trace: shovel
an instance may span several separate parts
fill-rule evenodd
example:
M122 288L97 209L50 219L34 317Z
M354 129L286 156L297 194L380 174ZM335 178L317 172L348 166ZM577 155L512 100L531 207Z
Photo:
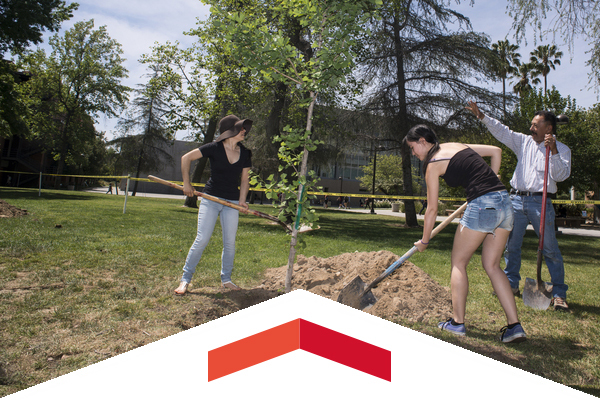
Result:
M551 292L552 284L543 281L541 275L541 269L543 253L543 249L545 224L547 193L547 184L550 148L546 146L546 153L542 201L540 227L539 240L539 244L537 252L537 280L530 278L526 278L522 299L525 305L538 310L544 310L548 308L551 302Z
M287 232L291 232L293 230L288 225L281 221L277 217L255 210L251 209L247 209L234 203L203 193L194 190L194 194L199 197L204 198L237 210L245 214L249 214L253 215L270 220L277 223L283 227ZM153 181L179 190L183 190L183 186L175 184L175 183L159 178L155 176L149 175L148 179Z
M390 266L378 277L368 285L358 276L345 286L340 292L338 296L337 302L362 310L373 305L377 300L371 290L374 287L382 280L393 272L396 268L402 264L418 251L418 247L414 246ZM431 233L430 240L443 229L466 209L468 203L465 203L437 226Z

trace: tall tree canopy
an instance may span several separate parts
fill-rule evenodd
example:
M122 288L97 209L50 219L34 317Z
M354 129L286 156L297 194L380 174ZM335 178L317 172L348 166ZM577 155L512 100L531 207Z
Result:
M520 58L521 56L518 52L519 46L515 44L511 44L508 40L501 40L496 43L493 43L491 47L497 57L497 61L495 64L495 70L502 81L503 95L503 114L506 119L506 84L507 80L518 73L518 67L520 64Z
M560 65L560 59L563 55L562 51L558 50L557 45L541 45L534 49L531 53L530 61L534 68L534 76L543 76L544 82L544 93L547 93L547 77L551 70L556 70L556 65Z
M27 134L27 126L23 118L26 113L26 107L19 95L16 87L20 82L29 78L28 74L18 70L15 65L6 58L6 53L19 53L25 50L28 46L42 43L42 35L45 30L57 32L62 22L72 17L72 13L78 6L77 2L68 5L62 0L0 0L0 138L10 136L14 134L23 135Z
M518 40L524 38L529 26L542 38L550 35L553 39L557 36L561 36L568 45L570 51L573 50L577 38L581 38L592 46L589 51L590 57L587 63L591 68L590 82L600 91L600 3L596 0L508 0L509 15L514 19L513 26ZM548 24L544 24L548 18Z
M41 43L44 30L54 32L58 31L62 22L69 19L73 16L72 12L78 8L78 3L72 3L68 6L64 0L0 0L0 54L4 55L7 51L16 52L21 51L25 49L29 46Z
M386 132L380 134L400 141L413 124L424 122L442 128L470 124L464 117L463 109L467 99L474 98L495 108L501 108L502 96L483 89L477 83L481 81L493 81L498 79L493 68L495 57L489 46L489 39L486 35L473 32L469 20L461 14L447 7L445 1L415 0L411 1L385 0L381 12L381 18L372 20L370 28L372 32L361 44L362 62L360 72L364 74L365 81L370 83L365 104L369 111L387 117L389 124ZM404 195L413 195L410 150L404 146L402 154ZM409 200L406 204L407 226L418 226L414 203Z
M173 164L173 158L168 150L174 138L175 130L169 128L165 118L171 111L165 101L166 88L158 77L160 69L159 65L153 65L149 67L153 71L148 82L138 87L135 91L136 96L127 107L125 114L120 120L117 127L123 134L109 143L118 146L123 160L123 167L127 170L135 172L135 177L139 178L141 172L160 169L162 160ZM139 182L136 178L132 192L132 196L136 195Z
M32 132L46 143L53 156L58 161L57 174L62 173L66 163L71 162L72 155L80 153L78 145L81 141L80 124L88 118L95 119L102 113L111 116L117 116L117 112L125 105L129 88L121 84L121 79L127 77L127 71L123 65L121 45L109 36L104 26L94 30L94 20L76 22L73 28L65 32L64 36L54 35L49 41L52 50L49 56L41 49L23 58L21 66L31 72L32 78L21 86L28 97L31 113L29 122Z

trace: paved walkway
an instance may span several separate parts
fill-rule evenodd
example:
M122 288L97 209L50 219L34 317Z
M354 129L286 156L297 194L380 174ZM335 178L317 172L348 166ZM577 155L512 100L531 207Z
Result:
M587 227L573 228L560 227L559 230L560 234L580 236L596 237L600 237L600 226L585 226ZM150 193L138 192L135 197L152 197L178 199L185 200L185 195L174 195ZM403 218L406 214L399 212L392 212L391 209L375 209L375 214L399 217ZM335 207L329 207L328 210L337 210L341 212L370 213L370 209L357 208L347 209L339 209ZM109 188L90 188L90 189L83 190L87 192L100 193L105 194ZM438 216L436 221L442 221L446 219L446 217ZM419 215L416 217L420 220L424 219L424 215ZM122 196L126 193L120 190L118 195ZM533 226L529 225L527 230L533 230Z
M590 227L573 228L559 227L560 234L581 236L596 237L600 237L600 226L588 226ZM375 213L379 215L383 215L399 217L405 217L405 214L400 212L392 212L391 209L375 209ZM370 213L370 209L366 209L356 208L358 209L339 210L346 212ZM443 216L438 216L436 221L442 221L447 218ZM417 217L418 220L423 220L424 216L419 214ZM533 230L533 228L530 224L527 229L529 230ZM454 221L458 222L458 218ZM330 207L331 210L335 208Z

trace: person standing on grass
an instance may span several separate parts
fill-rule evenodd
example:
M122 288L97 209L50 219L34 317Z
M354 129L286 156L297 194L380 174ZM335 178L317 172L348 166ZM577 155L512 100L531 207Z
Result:
M449 143L440 144L434 131L426 125L417 125L410 129L402 142L411 148L412 154L424 162L423 166L427 188L427 201L428 207L425 213L422 239L413 243L421 253L427 248L436 219L439 193L439 179L443 178L450 187L463 186L466 191L468 205L461 219L455 235L451 257L451 291L453 314L452 318L438 324L439 328L461 336L466 335L465 320L468 287L467 266L474 252L482 245L482 263L496 293L507 318L507 325L501 329L501 341L506 343L526 341L526 335L518 319L516 304L507 278L500 267L500 262L505 245L513 225L513 216L508 192L498 177L501 159L501 149L495 146L471 144ZM491 167L485 161L482 157L491 157Z
M514 212L514 228L509 237L505 254L506 267L504 271L507 276L514 294L519 295L519 289L521 261L521 250L527 226L530 223L539 237L539 233L545 170L546 147L550 147L550 153L547 189L547 196L543 250L543 255L550 274L553 286L552 293L554 310L569 311L565 296L568 288L564 281L565 272L563 260L555 233L555 211L551 202L557 190L557 182L562 182L570 176L571 168L571 151L567 146L556 140L556 115L547 111L538 111L532 120L530 129L531 135L514 132L493 118L485 116L478 108L477 104L471 101L466 108L482 121L493 136L512 150L517 155L517 165L510 183L512 187L510 196Z
M239 205L248 209L246 201L249 188L249 171L251 167L251 151L241 144L252 126L253 121L248 119L240 120L236 115L229 115L220 120L219 126L220 134L216 141L206 144L183 155L181 163L184 188L183 192L187 196L194 196L194 190L190 182L190 166L192 161L205 157L210 158L211 174L203 192ZM218 216L222 230L223 248L221 260L221 277L222 287L234 290L241 289L231 281L234 261L236 233L238 226L239 210L202 198L199 206L198 217L197 235L187 255L180 284L174 293L178 295L184 295L187 291L190 282L203 253L212 235Z

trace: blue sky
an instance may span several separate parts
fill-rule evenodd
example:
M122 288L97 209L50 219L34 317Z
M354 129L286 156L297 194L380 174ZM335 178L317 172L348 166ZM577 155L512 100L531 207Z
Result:
M77 21L94 19L96 27L105 25L111 37L122 44L130 77L122 83L132 87L145 82L146 67L137 62L141 55L148 52L156 42L161 43L178 41L184 45L190 45L194 39L182 34L196 26L197 19L205 19L209 12L209 8L197 0L171 0L167 1L151 0L77 0L80 6L71 20L63 24L63 29L69 29ZM589 57L584 53L591 47L583 41L575 43L574 53L570 54L566 45L558 38L556 44L565 54L561 61L562 65L548 75L548 87L555 85L562 96L571 95L581 107L591 107L599 101L593 89L588 89L588 78L589 68L584 65ZM506 13L506 3L500 1L478 0L471 7L469 0L458 6L452 2L451 7L469 18L476 32L484 32L491 37L492 43L507 38L512 44L516 42L510 29L512 20ZM520 52L524 59L529 59L529 53L538 45L552 43L551 39L535 44L531 33L528 43L520 43ZM107 138L112 138L116 119L100 118L96 129L107 132ZM494 90L501 91L501 84L491 85ZM184 137L183 132L178 138Z

